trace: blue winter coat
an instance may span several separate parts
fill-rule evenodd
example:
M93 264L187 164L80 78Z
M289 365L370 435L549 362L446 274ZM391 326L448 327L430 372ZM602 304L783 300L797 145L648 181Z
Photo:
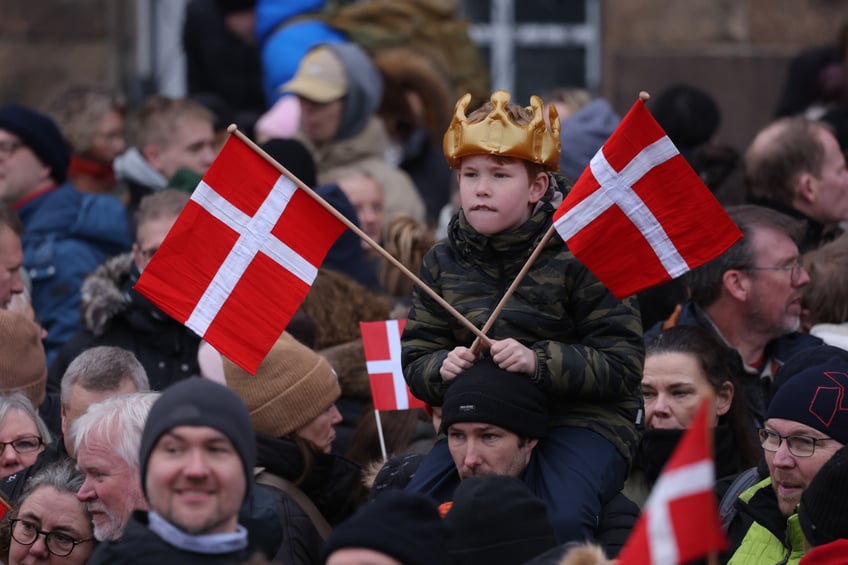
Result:
M74 333L80 324L81 286L85 277L107 258L130 249L131 241L126 213L120 201L109 195L84 194L78 191L71 184L67 183L24 204L17 212L26 230L22 238L24 267L31 281L33 306L48 334L44 341L48 365L60 348Z

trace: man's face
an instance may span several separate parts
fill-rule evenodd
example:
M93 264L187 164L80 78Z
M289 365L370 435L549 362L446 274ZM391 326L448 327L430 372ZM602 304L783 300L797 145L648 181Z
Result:
M806 457L798 457L789 451L787 443L784 438L776 452L764 451L766 461L781 512L787 516L792 514L800 501L801 495L817 472L842 446L840 442L830 439L816 443L813 455ZM825 434L804 424L789 420L773 418L765 421L765 428L782 436L805 436L813 438L827 438Z
M182 167L203 176L216 157L214 146L214 133L212 124L204 120L189 118L182 118L177 121L176 131L166 146L159 147L157 152L145 153L151 165L161 173L165 178L169 179Z
M9 204L13 204L28 195L36 191L47 187L50 183L50 168L43 164L31 149L22 143L18 137L5 130L0 129L0 200Z
M176 217L160 217L148 220L138 226L136 241L133 246L134 261L141 272L150 261L154 253L160 246L171 228L176 221Z
M823 128L817 128L817 135L824 149L824 162L818 175L811 175L810 181L817 199L813 204L814 219L823 225L832 225L848 219L848 170L845 158L834 135Z
M226 436L213 428L202 426L178 426L163 435L154 447L147 464L146 487L152 509L169 522L189 534L201 535L236 531L238 512L246 492L246 478L239 454Z
M95 537L100 541L114 540L120 538L133 510L148 508L140 484L138 469L129 466L116 452L112 443L94 432L77 452L77 466L85 475L85 480L77 494L77 498L84 503L91 514Z
M22 247L19 236L8 226L0 224L0 309L6 309L13 295L23 292L23 283L20 271L23 261Z
M118 388L107 391L89 391L78 384L72 385L67 399L62 399L61 408L61 428L66 449L68 454L74 456L74 447L70 432L72 424L93 404L101 402L114 396L138 392L137 388L131 378L127 377L121 380Z
M300 97L301 121L301 128L308 139L316 144L320 144L330 142L335 138L342 120L344 105L343 99L327 103L319 103Z
M326 565L402 565L401 562L391 557L386 554L372 549L351 547L345 547L335 551L327 558Z
M497 426L483 423L455 423L448 427L448 446L461 479L472 477L498 475L519 477L526 467L533 449L537 443L536 439L521 439L515 434Z
M801 290L811 281L805 269L800 269L794 278L791 270L752 270L745 272L750 280L750 296L748 302L748 315L757 325L760 333L773 339L797 330L800 325L801 303ZM782 232L767 228L757 228L752 235L753 267L779 267L791 265L799 260L798 248L789 236Z

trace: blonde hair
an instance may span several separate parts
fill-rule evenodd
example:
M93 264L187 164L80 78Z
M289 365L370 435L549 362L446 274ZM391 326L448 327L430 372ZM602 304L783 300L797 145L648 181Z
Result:
M403 265L412 272L417 274L421 267L424 255L435 244L435 237L431 230L411 217L405 216L398 216L390 222L386 229L383 244L385 249ZM409 297L412 293L413 282L398 269L385 260L381 265L379 276L381 286L388 295L398 297Z

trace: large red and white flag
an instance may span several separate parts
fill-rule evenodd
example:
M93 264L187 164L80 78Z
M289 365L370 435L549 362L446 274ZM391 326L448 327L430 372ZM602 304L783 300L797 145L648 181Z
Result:
M151 261L145 268L135 288L165 312L200 335L231 361L253 374L306 296L329 249L346 227L316 200L273 166L237 136L231 135Z
M569 248L617 297L622 298L677 277L721 254L743 235L738 229L640 100L636 102L607 141L594 157L554 215L554 226Z
M367 371L369 375L373 402L375 410L406 410L425 407L425 403L412 395L403 376L401 361L401 336L406 320L390 320L373 322L360 322L360 327L366 360Z
M712 431L708 423L711 412L711 399L705 399L700 408L691 428L685 433L659 477L644 507L638 522L618 557L618 565L634 565L639 564L670 565L687 562L715 551L721 551L727 548L727 540L722 528L714 488L715 482L712 449Z

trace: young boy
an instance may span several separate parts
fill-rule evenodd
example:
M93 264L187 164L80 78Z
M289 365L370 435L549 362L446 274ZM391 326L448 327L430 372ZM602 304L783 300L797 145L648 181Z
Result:
M592 539L602 505L621 490L638 438L637 426L641 424L640 380L643 360L642 327L635 299L618 300L572 254L556 234L547 243L487 334L492 345L481 353L518 378L529 378L546 393L551 417L548 433L537 446L523 479L546 502L560 541ZM552 214L565 195L559 178L550 173L559 169L559 119L551 112L552 132L542 119L543 102L535 95L527 109L511 103L508 92L496 91L489 102L465 118L470 96L460 98L443 144L448 163L458 171L461 208L448 227L448 237L434 246L424 259L421 278L477 327L482 327L552 223ZM414 395L433 405L439 405L453 378L480 358L470 349L475 336L417 287L402 340L404 375ZM441 500L449 499L455 486L444 481L453 464L445 442L440 442L427 457L406 489L424 491Z

